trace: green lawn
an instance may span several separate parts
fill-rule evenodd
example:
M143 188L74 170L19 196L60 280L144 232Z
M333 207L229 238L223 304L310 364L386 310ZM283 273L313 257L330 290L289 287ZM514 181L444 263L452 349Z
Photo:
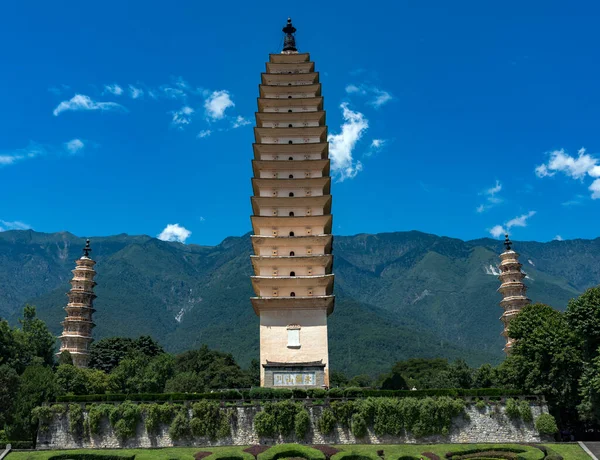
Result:
M215 457L234 455L249 455L242 453L243 445L233 447L197 447L150 449L111 449L93 450L89 449L65 451L13 452L6 459L11 460L46 460L52 456L61 453L97 453L123 455L136 455L136 460L164 460L168 459L193 460L194 453L201 451L207 451L217 455L206 458L205 460L211 460ZM425 452L432 452L443 458L446 452L456 452L476 448L483 448L491 450L495 447L513 447L525 449L526 453L522 454L527 460L541 460L543 456L540 450L532 447L515 444L437 444L429 445L421 444L417 445L403 444L401 445L339 445L333 446L342 451L375 456L377 451L383 449L387 458L396 458L401 455L413 455L417 456ZM589 460L589 456L576 444L546 444L546 446L563 456L567 460Z
M564 457L565 460L589 460L590 458L588 454L576 443L571 443L569 444L545 444L543 445Z

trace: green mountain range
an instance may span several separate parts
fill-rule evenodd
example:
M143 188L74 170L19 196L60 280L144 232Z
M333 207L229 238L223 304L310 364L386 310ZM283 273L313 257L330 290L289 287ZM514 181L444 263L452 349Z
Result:
M497 363L503 358L497 273L498 255L503 250L501 242L489 239L465 241L413 231L372 235L336 236L334 243L334 262L336 305L329 327L331 367L351 375L366 373L373 375L388 371L393 362L411 357L465 358L472 366L485 362ZM177 352L207 344L211 347L232 353L243 366L258 356L258 322L250 303L251 247L249 235L230 237L213 247L166 242L147 236L122 235L92 238L93 257L98 263L95 337L152 335L170 351ZM84 240L66 232L46 234L29 230L0 232L0 316L15 323L25 302L36 305L40 316L56 335L60 332L74 260L80 256ZM569 299L600 282L600 238L593 240L538 242L516 242L514 247L521 255L531 300L564 309Z

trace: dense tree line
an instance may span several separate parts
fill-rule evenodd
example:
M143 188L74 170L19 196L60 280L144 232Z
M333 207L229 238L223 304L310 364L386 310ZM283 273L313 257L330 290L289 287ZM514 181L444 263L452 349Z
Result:
M116 337L101 339L91 346L90 368L84 369L75 368L68 353L63 353L55 360L55 340L42 320L36 317L35 307L26 306L19 326L11 328L6 321L0 320L0 439L31 439L37 429L30 416L33 408L58 396L69 394L203 392L222 389L247 388L259 385L259 363L255 360L248 369L241 369L231 354L211 350L205 346L176 355L169 354L151 337L128 338ZM570 302L565 312L560 312L546 305L536 304L525 307L511 323L508 335L516 340L512 354L497 367L485 364L476 369L470 368L465 361L415 358L395 363L387 374L375 376L365 374L349 377L338 371L331 373L331 386L391 389L470 388L508 388L545 396L553 413L563 428L572 430L595 429L600 423L600 287L591 289Z

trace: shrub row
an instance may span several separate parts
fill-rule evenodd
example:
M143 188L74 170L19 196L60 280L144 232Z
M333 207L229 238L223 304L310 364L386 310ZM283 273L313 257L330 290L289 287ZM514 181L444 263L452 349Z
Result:
M0 442L0 450L5 450L7 445L11 445L11 449L15 450L16 449L33 449L33 443L30 441L9 441L5 442Z
M397 436L406 431L412 433L416 438L437 434L448 435L453 418L460 415L467 416L465 412L465 402L461 399L455 399L445 396L440 397L412 398L372 398L344 401L332 401L330 409L324 409L321 416L317 421L317 427L321 433L327 435L332 433L336 425L346 428L350 428L355 438L364 438L368 432L368 427L372 427L377 436L388 435Z
M522 396L523 392L517 390L497 389L492 388L482 389L440 389L418 390L378 390L358 388L334 388L329 390L319 389L300 389L254 388L250 390L230 390L208 393L160 393L126 394L69 395L59 396L57 402L120 402L128 400L133 401L189 401L198 400L245 401L291 399L323 399L377 397L410 397L414 398L439 396L460 397L495 397Z
M62 454L49 457L49 460L134 460L136 455L130 456L104 455L102 454L77 454L71 453L69 454Z
M309 447L296 444L283 444L272 447L258 456L258 460L276 460L290 458L303 458L309 460L325 460L325 454L319 450Z

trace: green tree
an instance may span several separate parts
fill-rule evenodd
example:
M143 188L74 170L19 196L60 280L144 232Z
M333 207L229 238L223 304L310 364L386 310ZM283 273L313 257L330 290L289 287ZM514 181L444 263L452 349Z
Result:
M248 370L248 374L250 381L251 386L260 386L260 363L258 359L252 359Z
M57 367L55 374L56 383L58 388L58 391L63 394L68 394L81 395L88 394L88 383L86 374L83 369L80 369L71 364L62 364Z
M597 287L589 289L577 298L571 300L568 305L566 313L566 318L569 325L577 335L582 343L585 358L590 360L597 356L600 345L600 287Z
M26 305L23 312L23 319L18 320L21 325L20 336L20 341L26 353L26 360L25 364L28 365L32 363L35 357L40 358L45 365L53 365L54 361L54 352L56 340L47 327L44 321L36 317L36 306Z
M472 387L473 379L473 372L472 370L463 359L457 359L450 365L447 372L448 378L449 383L451 388L462 388L467 389Z
M578 399L578 381L582 372L582 355L578 339L562 313L542 303L525 306L511 322L508 335L517 341L511 353L500 367L500 372L508 385L533 394L541 394L545 395L552 410L563 419L573 418Z
M17 344L14 332L6 320L0 320L0 365L7 364L14 367L17 363L18 357Z
M408 385L403 377L400 373L392 372L383 381L381 385L381 389L386 390L404 390L408 389Z
M90 350L90 367L109 373L124 359L130 355L135 354L141 354L147 357L151 358L160 354L165 353L161 345L149 336L142 336L137 339L133 339L124 337L113 337L105 338L93 343Z
M34 440L37 429L37 425L32 420L31 411L42 403L54 400L57 394L57 387L52 369L48 366L36 365L32 365L27 367L21 376L16 400L13 407L14 421L7 429L9 439L20 440Z
M348 377L342 372L338 370L336 370L331 373L330 378L330 385L332 388L336 388L345 387L348 383Z
M392 373L397 373L403 376L410 388L416 387L418 389L422 389L435 388L444 383L446 379L444 372L449 370L449 365L447 360L439 358L432 359L420 358L412 358L405 361L400 361L395 364L392 369Z
M207 391L203 381L199 378L197 373L192 371L186 371L184 372L180 372L166 382L165 388L165 392L174 393L201 393Z
M11 418L11 412L18 389L19 379L17 372L10 366L6 364L2 364L0 367L0 428L2 428L5 424L10 422Z
M360 387L364 388L371 387L373 384L373 380L370 375L365 374L361 374L356 376L351 379L347 382L348 387Z
M73 360L71 355L69 351L67 350L63 350L60 354L58 358L58 364L60 365L62 364L73 365Z
M497 374L494 368L488 363L482 365L474 372L473 379L472 388L493 388L498 386L498 379Z
M235 361L232 355L227 353L211 350L204 344L200 349L187 351L175 357L175 369L176 373L183 372L193 372L201 382L203 386L209 389L238 388L245 388L251 386L251 380L246 372L243 371Z

